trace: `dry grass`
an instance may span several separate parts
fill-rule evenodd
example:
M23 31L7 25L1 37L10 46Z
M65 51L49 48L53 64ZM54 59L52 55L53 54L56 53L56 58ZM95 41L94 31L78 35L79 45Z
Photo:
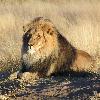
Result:
M3 60L10 58L15 59L18 57L20 57L21 39L23 33L22 28L22 26L26 24L29 21L38 16L41 16L46 17L52 20L55 25L62 34L77 48L83 50L87 52L93 56L97 56L100 57L100 28L99 30L100 22L100 1L98 0L0 0L0 41L1 39L0 46L0 61Z

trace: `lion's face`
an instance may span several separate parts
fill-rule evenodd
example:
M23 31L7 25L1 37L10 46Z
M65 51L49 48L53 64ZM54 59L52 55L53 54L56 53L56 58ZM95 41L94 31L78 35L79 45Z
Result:
M37 52L41 50L41 48L45 47L46 43L46 39L43 32L44 31L32 29L28 35L29 38L30 36L28 43L28 51L26 51L30 54L36 53Z
M51 53L53 49L54 48L55 48L56 41L55 43L56 39L56 32L53 27L52 27L48 24L45 23L45 25L42 21L42 23L38 23L34 25L30 28L29 29L29 25L25 27L27 27L28 28L23 37L23 48L25 48L25 54L26 52L31 55L38 53L36 54L40 53L43 53L43 55L49 53Z

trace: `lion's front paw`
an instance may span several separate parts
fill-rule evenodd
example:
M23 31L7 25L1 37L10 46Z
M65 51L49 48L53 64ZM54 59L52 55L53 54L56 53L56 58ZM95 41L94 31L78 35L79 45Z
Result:
M32 83L31 82L33 83L35 80L39 79L38 73L25 72L23 73L18 75L19 78L22 78L20 79L24 82ZM21 75L22 76L20 76L20 75Z
M21 79L22 78L22 74L24 74L18 71L17 74L17 79Z

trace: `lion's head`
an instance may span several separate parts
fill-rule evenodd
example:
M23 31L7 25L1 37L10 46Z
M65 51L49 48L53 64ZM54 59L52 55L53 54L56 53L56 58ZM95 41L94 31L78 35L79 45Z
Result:
M42 18L43 17L38 17L40 18L37 18L25 26L23 26L23 29L25 33L24 33L23 37L23 41L22 54L24 61L32 64L32 63L37 61L41 59L43 59L43 60L50 56L55 49L57 49L58 44L57 43L57 31L55 27L50 20Z

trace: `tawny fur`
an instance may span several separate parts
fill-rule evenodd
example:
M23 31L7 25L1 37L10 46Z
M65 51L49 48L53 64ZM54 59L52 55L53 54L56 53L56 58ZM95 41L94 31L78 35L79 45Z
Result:
M91 56L87 53L81 50L78 50L69 43L66 38L62 36L55 27L53 23L50 20L42 18L43 17L40 17L36 18L28 24L27 25L23 27L24 32L25 32L23 36L22 56L22 66L21 70L20 70L18 75L27 71L37 73L41 76L41 72L44 76L50 76L51 74L60 72L72 70L78 72L95 72L95 68L94 68Z

